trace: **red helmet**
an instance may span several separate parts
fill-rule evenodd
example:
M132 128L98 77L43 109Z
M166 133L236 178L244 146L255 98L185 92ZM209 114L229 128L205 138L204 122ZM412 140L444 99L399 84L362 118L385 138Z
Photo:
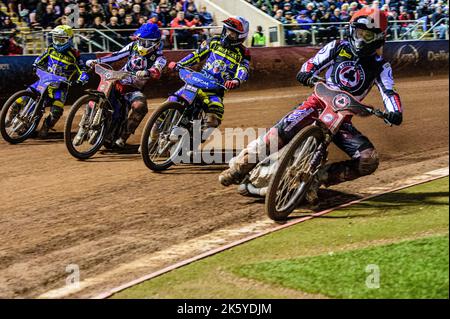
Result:
M249 32L249 22L243 17L238 16L236 17L231 17L223 21L224 25L222 36L222 45L227 46L236 46L242 44L247 39ZM229 33L229 31L234 31L235 34L232 37Z
M353 52L358 56L368 56L374 54L376 50L384 45L388 23L387 17L385 13L376 8L365 7L354 13L350 21L349 40Z

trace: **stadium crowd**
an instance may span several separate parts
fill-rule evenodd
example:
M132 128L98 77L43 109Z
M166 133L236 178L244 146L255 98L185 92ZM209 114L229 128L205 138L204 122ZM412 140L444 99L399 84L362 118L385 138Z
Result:
M135 30L144 23L154 23L161 27L178 28L177 30L163 31L163 38L166 48L195 48L208 36L209 32L200 28L214 25L213 15L204 7L197 8L194 0L29 0L25 1L11 0L0 0L0 4L4 8L0 12L0 32L12 32L8 39L8 45L13 49L17 47L14 34L18 27L14 21L33 29L51 29L60 24L71 24L78 28L95 28L107 34L111 34L123 44L127 43ZM318 38L324 42L337 37L342 30L338 23L348 22L355 11L366 5L379 7L387 13L389 20L405 21L390 28L391 36L394 30L399 34L405 33L410 25L407 21L421 19L425 22L413 32L425 32L429 26L434 24L443 18L448 18L448 0L299 0L245 0L286 25L291 25L285 29L287 44L310 44L313 29ZM440 38L445 38L448 26L448 22L434 29ZM102 42L100 33L86 35L93 41ZM255 36L262 40L263 34L259 28ZM307 23L329 23L316 27L312 26ZM87 50L86 43L81 43L81 50ZM411 33L405 38L417 36ZM75 4L78 11L74 16ZM77 17L75 22L73 16Z
M60 24L71 24L79 29L92 28L101 30L107 34L114 31L115 38L120 33L123 43L129 41L129 36L140 26L145 23L156 23L159 27L174 28L180 28L180 30L166 32L164 38L168 46L173 47L174 41L178 41L179 46L196 47L205 36L205 31L201 29L194 29L190 27L202 27L214 25L213 15L203 7L197 8L193 0L81 0L30 0L26 1L8 0L0 0L8 7L6 12L0 11L0 31L12 31L17 29L17 25L12 21L11 16L16 18L21 22L25 22L31 29L51 29ZM74 14L75 4L78 11ZM73 17L77 17L75 22Z
M293 42L294 38L298 41L303 42L309 42L312 26L310 25L303 25L295 27L295 25L309 23L329 23L327 27L318 27L319 37L327 37L338 37L338 24L344 22L348 22L351 18L354 12L367 5L377 7L386 13L390 21L405 21L422 19L425 25L421 26L422 32L426 31L426 28L434 24L443 18L448 18L448 1L438 0L375 0L371 1L363 0L263 0L245 0L265 12L284 24L291 25L293 27L287 28L286 35L288 41ZM436 28L441 39L445 38L445 33L447 26L444 22L440 27ZM406 22L396 26L398 33L405 32L410 23Z

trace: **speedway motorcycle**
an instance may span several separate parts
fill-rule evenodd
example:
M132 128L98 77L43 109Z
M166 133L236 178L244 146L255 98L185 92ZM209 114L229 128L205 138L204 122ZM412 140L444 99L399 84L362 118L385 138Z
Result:
M114 143L121 135L127 126L128 120L129 105L123 99L114 89L115 83L120 80L135 76L135 74L125 71L114 71L110 65L102 63L97 63L94 67L95 73L99 74L100 80L97 90L85 90L87 94L81 97L73 104L66 120L64 132L64 138L67 149L72 156L80 160L87 160L96 154L102 146L112 150Z
M265 196L265 211L272 220L281 221L286 219L302 201L307 193L315 175L327 162L328 148L332 142L334 136L345 121L353 116L367 117L374 115L384 120L388 125L392 125L386 118L386 114L382 111L361 103L350 94L344 91L333 89L328 86L323 78L313 77L310 81L310 86L315 86L315 94L324 104L325 108L312 124L304 128L282 149L277 154L273 154L257 165L239 188L240 193L244 195L252 194ZM262 182L265 178L266 184Z
M145 126L141 140L141 155L146 166L152 171L159 172L166 170L176 163L181 161L184 153L187 159L192 157L197 151L195 147L204 142L203 137L200 143L196 142L194 136L198 135L203 136L206 129L206 101L208 98L204 91L213 91L228 90L222 85L216 82L218 81L204 73L197 72L187 67L181 67L179 71L180 78L185 82L184 86L174 94L181 102L168 101L155 110L149 119ZM199 135L194 132L198 126L200 130Z
M24 90L18 91L7 100L2 109L0 116L0 132L4 140L12 144L16 144L21 143L28 139L36 130L44 114L47 107L51 107L51 98L49 97L48 88L50 87L58 88L61 84L72 85L73 83L68 81L65 77L56 75L48 72L44 69L36 67L36 74L40 79Z

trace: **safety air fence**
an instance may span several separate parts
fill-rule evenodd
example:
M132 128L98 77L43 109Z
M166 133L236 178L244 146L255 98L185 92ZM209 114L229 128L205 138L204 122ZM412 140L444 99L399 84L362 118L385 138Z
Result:
M296 85L295 76L302 64L316 53L321 47L273 47L269 48L251 48L252 61L249 80L242 89L247 90L254 90ZM428 40L426 41L394 41L386 43L383 52L384 58L392 64L395 77L400 77L448 74L449 62L449 40ZM2 101L16 91L24 88L37 78L33 75L32 66L35 56L0 56L0 97ZM166 70L159 81L150 81L145 90L147 97L164 97L173 92L182 85L177 75ZM169 61L177 61L186 55L190 51L166 51L165 55ZM70 95L69 103L80 96L84 89L74 86ZM94 88L99 80L93 75L87 87ZM92 59L102 55L87 54L82 56L83 60ZM120 68L121 64L116 64L114 68Z

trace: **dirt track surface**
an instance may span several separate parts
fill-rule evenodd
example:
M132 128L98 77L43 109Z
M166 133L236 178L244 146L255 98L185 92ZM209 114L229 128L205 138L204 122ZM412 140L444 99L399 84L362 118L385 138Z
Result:
M262 204L238 195L234 188L222 188L217 181L217 176L224 166L177 166L162 174L148 172L138 154L99 154L88 162L76 161L67 154L60 134L51 140L31 140L15 147L0 141L0 195L2 202L0 213L0 297L36 297L50 290L64 287L67 275L66 268L70 263L79 265L81 279L98 276L137 259L222 228L265 218ZM448 77L401 79L397 85L405 107L405 124L391 129L376 119L355 119L356 126L371 138L381 154L382 164L375 175L334 188L338 191L355 194L364 194L364 188L405 178L448 165L448 142L449 94ZM225 121L221 127L269 127L310 93L309 89L297 87L282 89L229 94L226 99ZM71 296L87 297L142 275L128 273L107 282L98 282L90 288ZM366 101L374 105L381 105L379 94L374 90ZM149 100L152 110L163 100ZM343 158L342 154L335 152L332 158ZM136 143L139 135L130 141Z

